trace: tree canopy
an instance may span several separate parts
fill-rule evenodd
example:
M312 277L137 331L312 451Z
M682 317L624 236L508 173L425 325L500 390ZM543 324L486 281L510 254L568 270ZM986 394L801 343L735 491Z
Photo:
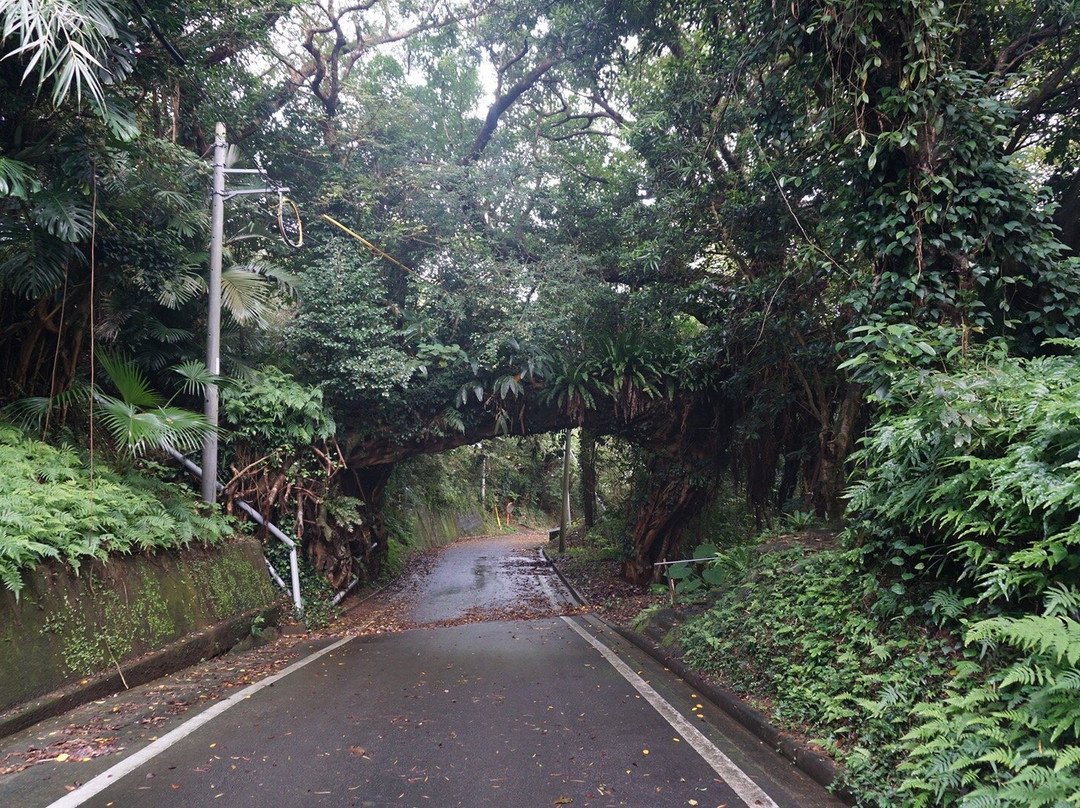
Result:
M874 405L891 400L889 367L902 362L940 369L986 340L1001 339L1020 356L1054 353L1047 339L1077 336L1079 196L1074 115L1080 96L1080 52L1074 3L811 0L781 5L754 0L629 2L282 3L46 2L3 0L0 138L0 366L5 400L59 393L93 374L94 351L120 347L155 381L168 367L201 358L207 229L208 131L225 122L236 162L289 189L303 217L306 246L294 252L273 237L276 198L238 197L228 203L226 366L237 375L271 363L322 394L336 424L345 492L376 507L391 464L403 458L503 434L528 434L581 425L643 446L652 477L629 531L629 573L645 579L725 474L735 477L759 517L793 499L831 519L842 515L850 452Z

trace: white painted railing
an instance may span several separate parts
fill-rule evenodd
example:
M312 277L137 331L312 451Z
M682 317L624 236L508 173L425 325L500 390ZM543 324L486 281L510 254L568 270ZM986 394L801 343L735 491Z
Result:
M267 520L253 506L241 499L235 499L236 505L255 521L266 528L270 534L285 544L289 549L291 581L291 592L297 617L303 618L303 605L300 590L298 563L298 549L296 541L285 534L278 527ZM190 472L202 479L202 469L196 464L173 447L167 445L166 450ZM271 576L285 591L290 590L267 559ZM216 482L216 490L223 489L222 483Z

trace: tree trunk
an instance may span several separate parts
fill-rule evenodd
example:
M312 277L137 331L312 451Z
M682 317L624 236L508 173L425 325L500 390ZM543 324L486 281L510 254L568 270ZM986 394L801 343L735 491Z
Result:
M566 537L571 524L570 503L571 440L572 428L565 429L562 486L562 503L559 538L559 553L566 553Z
M819 509L828 520L837 520L841 518L847 504L842 496L847 484L846 460L853 446L855 428L862 410L862 391L860 385L850 385L845 392L844 398L828 424L823 424L819 436L820 458L820 470L817 476L817 499L820 504Z
M581 477L582 499L582 515L585 528L590 530L595 524L596 519L597 485L596 458L597 448L597 440L595 432L588 428L582 428L580 434L580 451L579 461Z
M662 556L676 554L682 531L689 520L698 513L707 502L713 490L712 480L704 481L701 475L682 463L668 457L658 456L650 464L647 479L651 487L645 501L638 511L630 536L632 552L624 567L625 576L634 583L643 584L650 582L660 568L654 566L655 562L665 560Z
M360 525L350 530L337 526L327 535L321 530L314 532L320 534L309 541L308 552L317 568L322 569L315 558L327 559L334 569L328 576L338 589L348 584L354 576L367 576L371 579L377 578L381 572L388 551L388 534L382 512L382 499L394 464L384 464L379 466L343 471L340 476L342 494L362 500ZM328 546L314 547L319 541Z
M631 534L632 555L626 562L624 570L625 577L635 583L644 584L650 582L661 567L652 566L659 561L665 561L662 555L674 555L678 548L678 541L687 522L703 508L713 488L700 486L691 482L687 469L665 460L664 464L668 467L662 475L650 475L652 487L643 505L638 511Z

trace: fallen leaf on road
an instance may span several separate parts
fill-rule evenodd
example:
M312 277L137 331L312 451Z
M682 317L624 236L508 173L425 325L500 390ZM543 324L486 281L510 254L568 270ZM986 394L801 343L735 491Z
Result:
M553 802L553 805L568 805L572 803L574 799L567 797L560 797Z

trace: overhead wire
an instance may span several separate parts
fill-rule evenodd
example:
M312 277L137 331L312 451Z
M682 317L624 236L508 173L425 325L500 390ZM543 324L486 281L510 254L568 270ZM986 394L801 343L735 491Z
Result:
M133 0L134 6L159 42L178 65L182 67L186 65L186 60L168 40L163 35L145 9L139 0Z
M436 288L443 294L449 296L448 292L437 283L424 277L423 275L409 267L397 259L340 222L326 214L321 214L321 218L337 227L377 254L409 273L422 282Z

